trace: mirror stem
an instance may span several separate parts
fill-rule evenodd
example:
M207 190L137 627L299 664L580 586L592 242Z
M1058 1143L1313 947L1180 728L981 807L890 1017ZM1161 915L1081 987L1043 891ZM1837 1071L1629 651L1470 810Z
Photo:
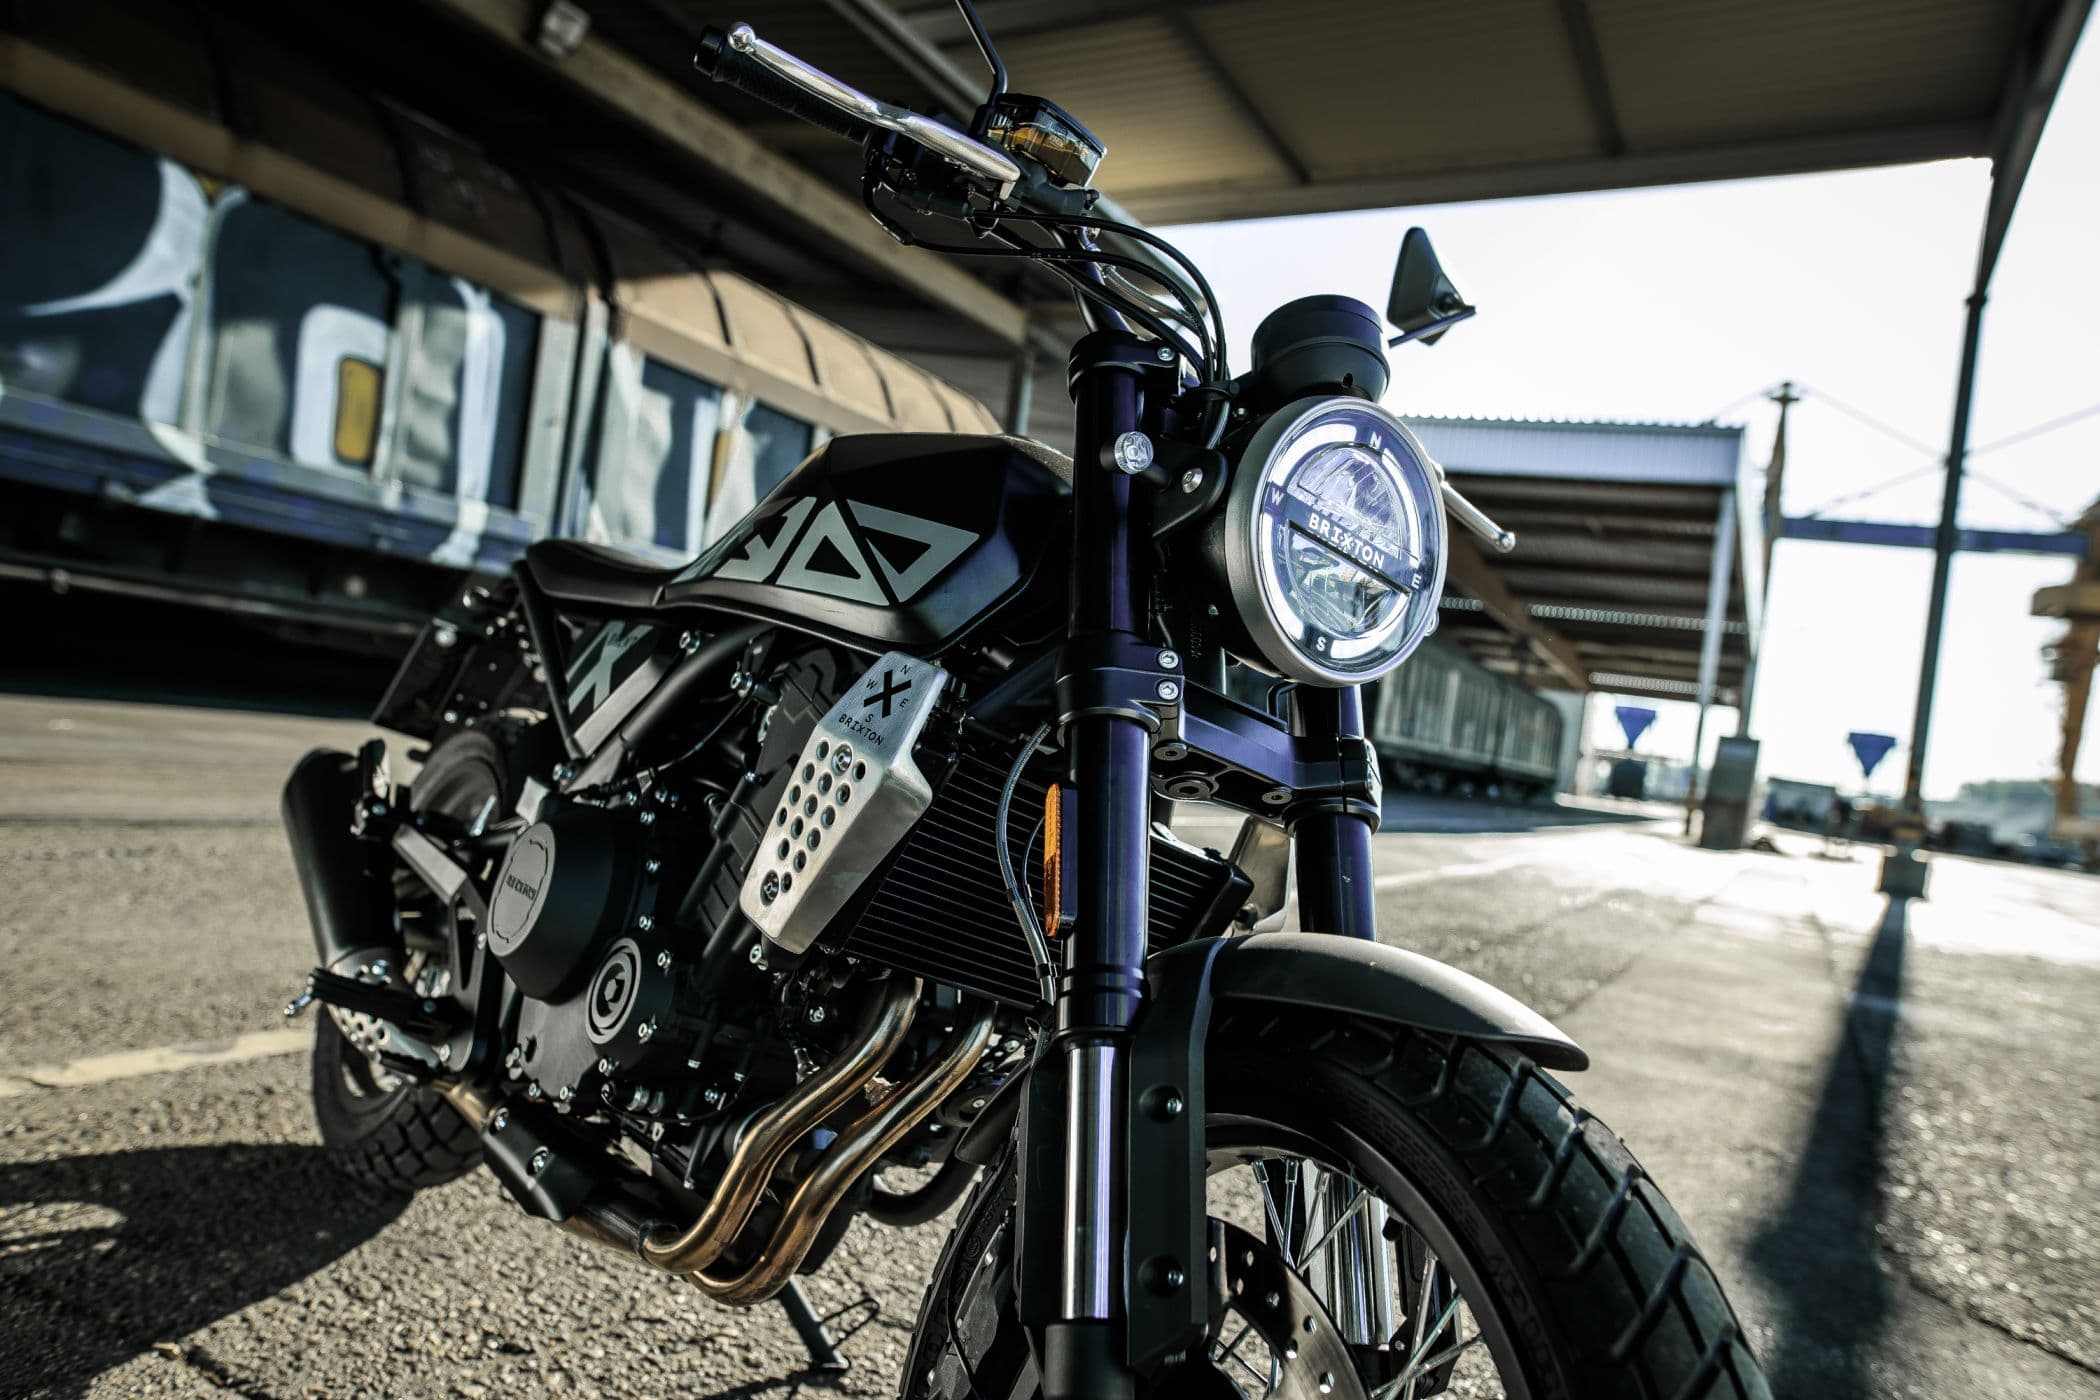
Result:
M992 109L1007 91L1008 75L1004 62L971 0L957 0L958 7L970 28L977 46L992 72L992 82L987 98L975 117L969 134L980 141L985 138Z

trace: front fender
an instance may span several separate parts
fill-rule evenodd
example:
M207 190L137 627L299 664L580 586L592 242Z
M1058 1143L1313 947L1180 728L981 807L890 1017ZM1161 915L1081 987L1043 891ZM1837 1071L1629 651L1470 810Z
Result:
M1205 1045L1209 1021L1217 1003L1261 1002L1306 1007L1457 1037L1510 1045L1548 1069L1582 1070L1589 1059L1580 1047L1539 1013L1482 980L1418 954L1364 940L1325 934L1279 933L1201 940L1168 949L1147 961L1148 998L1130 1043L1127 1131L1125 1294L1128 1303L1127 1360L1142 1372L1185 1350L1208 1331L1219 1301L1205 1278Z
M1165 1006L1183 1000L1167 992L1167 983L1209 970L1210 998L1272 1002L1330 1010L1416 1029L1515 1046L1543 1067L1568 1072L1587 1068L1588 1056L1575 1042L1539 1013L1483 980L1422 955L1371 941L1316 933L1270 933L1223 939L1213 959L1200 942L1170 948L1149 961L1147 971L1154 1002Z

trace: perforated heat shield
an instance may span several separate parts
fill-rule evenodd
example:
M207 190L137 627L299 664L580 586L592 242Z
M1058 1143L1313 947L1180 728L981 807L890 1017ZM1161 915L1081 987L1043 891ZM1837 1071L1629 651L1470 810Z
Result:
M942 668L898 651L884 655L849 687L811 733L740 889L740 908L774 944L794 953L805 952L911 831L932 800L932 786L913 758L914 748L950 679Z

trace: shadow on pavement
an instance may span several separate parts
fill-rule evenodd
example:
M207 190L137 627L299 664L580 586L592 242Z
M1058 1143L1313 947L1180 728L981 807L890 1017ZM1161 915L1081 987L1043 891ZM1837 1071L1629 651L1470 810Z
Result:
M177 1339L285 1288L359 1246L402 1212L408 1198L361 1191L329 1169L318 1146L228 1145L127 1151L0 1166L0 1394L81 1394L93 1377L154 1347Z
M1877 1177L1883 1146L1883 1111L1900 1011L1907 938L1907 899L1890 899L1855 986L1839 1042L1831 1048L1828 1070L1782 1215L1771 1222L1749 1250L1750 1262L1766 1280L1778 1306L1778 1349L1764 1359L1775 1395L1847 1400L1877 1394L1870 1365L1892 1305L1891 1285L1879 1262Z

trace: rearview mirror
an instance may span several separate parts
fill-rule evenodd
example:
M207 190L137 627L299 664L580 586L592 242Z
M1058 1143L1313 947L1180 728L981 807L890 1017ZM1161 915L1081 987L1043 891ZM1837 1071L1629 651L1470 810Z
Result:
M1477 309L1463 300L1443 270L1425 229L1410 227L1402 241L1386 313L1389 322L1402 333L1388 341L1389 348L1419 339L1425 345L1434 344L1451 326L1475 314Z

